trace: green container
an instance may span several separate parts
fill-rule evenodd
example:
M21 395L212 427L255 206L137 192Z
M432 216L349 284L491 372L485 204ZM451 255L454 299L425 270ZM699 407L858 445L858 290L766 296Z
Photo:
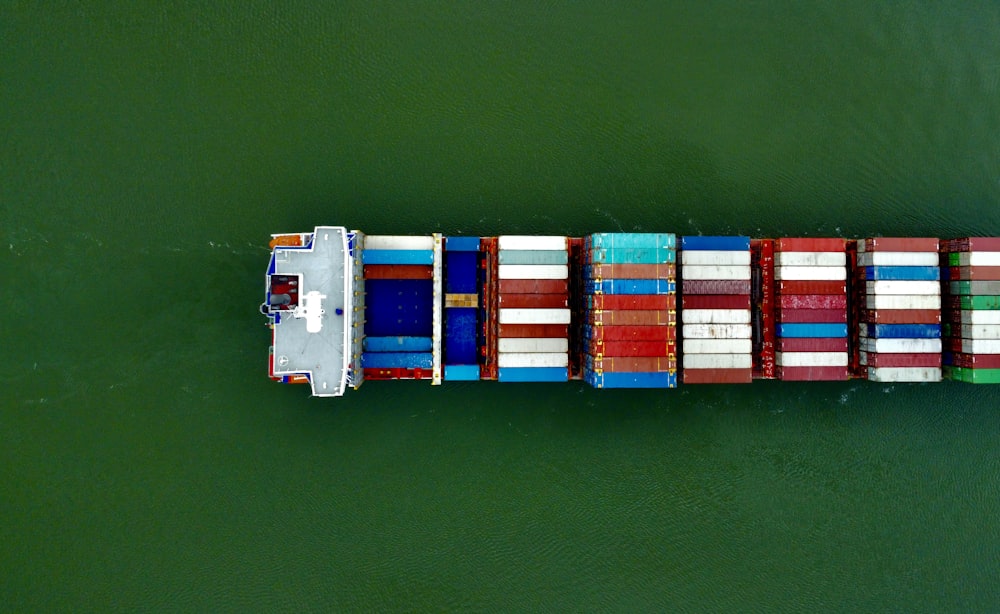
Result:
M948 260L949 266L960 266L960 255L958 252L948 253Z
M1000 310L1000 295L966 296L960 296L960 303L961 309L986 310Z
M980 384L1000 384L1000 369L981 369L957 367L950 367L945 369L944 374L950 379L967 383Z
M568 263L568 252L565 250L499 250L499 264L506 265L564 265Z

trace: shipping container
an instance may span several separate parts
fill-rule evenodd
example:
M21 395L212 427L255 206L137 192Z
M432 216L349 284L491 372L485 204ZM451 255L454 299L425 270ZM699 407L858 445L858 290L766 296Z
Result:
M847 325L838 323L783 323L776 326L778 336L784 338L792 337L799 338L815 337L819 338L842 337L847 337Z
M959 330L952 331L960 334L953 335L971 339L978 339L991 340L1000 339L1000 325L988 324L965 324L960 326Z
M527 352L528 353L513 353L501 352L498 356L498 364L501 369L509 367L539 368L550 367L568 367L568 356L567 352L555 353Z
M776 355L776 364L780 367L842 367L846 368L848 365L848 356L846 352L778 352Z
M780 238L775 240L774 245L775 252L811 252L815 251L830 252L844 252L846 248L846 240L842 238Z
M434 238L428 235L410 236L376 235L365 235L364 244L365 251L372 250L394 250L417 251L432 251L434 248Z
M498 265L498 279L503 280L563 280L568 278L569 269L567 265Z
M784 281L788 280L797 281L839 281L846 280L847 271L846 267L830 266L780 266L775 268L775 279L778 281Z
M849 377L848 369L845 367L805 367L777 367L777 379L784 381L846 381Z
M596 264L665 264L674 263L676 259L675 250L666 248L625 248L621 249L594 249L587 253L588 262Z
M867 267L860 267L858 270L863 279L868 281L895 280L902 281L906 280L921 281L936 281L940 279L940 268L936 266L932 267L903 266L899 267L889 266L869 266Z
M776 287L779 294L846 294L846 285L845 281L826 281L804 280L782 280L777 282Z
M860 321L865 323L882 324L937 324L941 322L941 311L937 309L878 309L868 310L860 310Z
M583 267L584 277L588 279L664 279L673 281L676 277L676 264L588 264Z
M499 353L566 353L569 349L568 339L564 338L501 338L498 339L498 349Z
M363 340L363 350L366 352L430 352L432 349L432 337L406 337L402 336L386 337L372 337L366 336Z
M685 280L737 280L735 281L748 280L751 278L750 266L709 266L683 265L681 271L681 277Z
M474 308L452 308L445 310L444 334L444 359L447 364L475 364L478 360L478 318L479 310Z
M594 233L586 237L586 245L591 248L617 249L622 248L657 248L676 249L676 236L672 233Z
M681 298L682 306L683 310L696 309L751 309L751 301L749 295L686 295Z
M568 294L568 281L565 279L503 279L499 280L498 289L500 295L519 294Z
M568 381L569 377L568 367L546 367L542 368L526 367L501 367L498 371L498 382L515 383L538 382L563 382Z
M777 312L776 317L779 323L847 323L847 311L845 307L840 309L782 309Z
M406 369L419 368L431 369L433 364L433 355L429 352L363 352L361 362L363 368L402 368Z
M365 249L362 253L362 263L368 265L433 265L434 261L434 254L433 250L409 250Z
M682 335L684 339L751 339L752 327L748 324L684 324L682 327Z
M800 252L779 252L775 253L775 265L781 267L836 267L845 268L847 263L845 252L802 251Z
M365 281L365 307L364 332L366 336L379 337L401 336L432 337L433 285L432 280L405 280L373 279Z
M1000 296L969 296L955 296L947 297L941 302L949 308L964 310L1000 310Z
M589 352L597 358L614 357L668 357L676 354L676 345L674 341L606 341L601 345L592 347Z
M826 338L807 337L803 338L780 338L776 340L775 347L777 351L788 352L846 352L848 349L848 341L846 337L834 338ZM685 341L684 347L684 351L687 351L687 341Z
M776 301L780 310L793 309L845 309L847 306L847 299L846 295L801 295L781 294Z
M941 293L941 284L936 281L867 281L865 285L865 290L867 294L894 295L936 295Z
M676 295L609 295L587 296L587 308L594 310L672 310L676 308Z
M859 342L860 349L869 353L933 353L940 354L942 347L941 339L908 339L862 338Z
M451 236L445 238L445 251L466 252L478 252L480 249L480 237Z
M752 339L685 339L683 345L683 354L752 354Z
M584 338L597 342L620 341L636 340L641 341L666 341L676 339L676 328L672 326L613 326L587 326L584 331Z
M1000 237L967 237L963 238L955 239L947 242L952 247L947 251L991 251L1000 252Z
M750 251L750 238L743 236L684 236L681 240L681 249L686 250L707 250L736 251L741 250L746 251Z
M866 366L882 368L923 367L940 367L942 363L942 355L935 353L873 353L861 352L861 364Z
M937 252L867 252L857 254L857 265L862 266L928 266L935 267L939 265L939 256Z
M498 261L500 265L564 265L568 264L568 250L562 250L556 251L552 250L499 250Z
M680 253L680 259L682 265L719 266L749 266L751 261L751 254L749 250L729 251L709 251L690 250Z
M552 324L500 324L498 330L498 338L525 338L529 337L538 338L550 338L559 337L568 338L570 328L566 325Z
M586 359L586 367L590 370L597 372L664 372L677 371L677 362L675 358L661 356L649 357L611 357L597 358L587 354Z
M978 266L951 266L944 270L947 274L947 279L957 281L1000 281L1000 267Z
M871 252L875 251L898 252L939 252L939 238L901 238L879 237L877 238L869 238L862 241L858 240L859 251ZM864 249L861 248L863 244Z
M600 325L647 326L664 326L676 323L676 312L661 310L593 310L586 312L588 323Z
M726 294L733 294L750 296L751 292L751 283L749 279L745 280L704 280L686 279L682 274L681 291L685 294L705 294L709 295Z
M752 369L686 369L681 372L681 379L684 384L748 384L752 383Z
M544 308L548 309L557 308L564 308L568 307L568 294L500 294L498 298L498 304L500 308Z
M501 308L499 311L499 324L570 324L570 309L509 309Z
M995 325L1000 325L1000 311L978 310L962 310L955 313L962 324Z
M966 295L1000 295L1000 281L951 281L948 286L951 294Z
M932 339L941 337L941 324L861 324L861 329L867 337L873 338L898 339L909 338Z
M365 265L363 268L363 276L367 279L424 279L428 280L432 279L433 273L433 267L425 265Z
M461 251L451 251L444 254L445 293L478 294L480 287L478 279L479 263L479 256L477 252ZM432 267L424 267L429 269Z
M927 309L940 309L941 305L941 297L936 295L868 295L865 299L865 307L870 310L880 310L885 309L889 310L912 309L926 310Z
M945 341L947 349L952 352L979 354L1000 354L1000 340L967 339L963 338L950 338Z
M978 251L974 252L959 252L958 262L959 266L984 266L993 267L1000 266L1000 251Z
M942 355L942 360L944 364L968 368L995 369L1000 369L1000 354L978 354L958 352L947 352Z
M443 368L443 379L446 381L478 381L480 378L480 367L474 363L470 365L445 365Z
M685 309L681 311L681 322L688 324L750 324L750 309Z
M677 377L675 373L663 372L605 372L601 373L589 372L584 376L587 383L596 388L620 389L627 388L675 388L677 384Z
M1000 369L979 369L981 368L970 369L959 367L950 367L949 378L958 381L976 384L1000 384Z
M750 353L740 354L696 354L684 353L681 359L682 369L746 369L752 367L752 357Z
M941 368L914 367L903 367L897 368L893 367L881 368L868 367L868 380L878 382L936 382L941 380L942 376L942 372Z
M568 249L568 238L564 236L502 235L498 237L498 246L499 250L560 250L564 251Z
M605 279L601 281L585 281L583 290L588 294L596 295L601 294L643 295L660 294L670 294L676 292L676 286L674 282L663 279L639 279L635 280L625 279Z

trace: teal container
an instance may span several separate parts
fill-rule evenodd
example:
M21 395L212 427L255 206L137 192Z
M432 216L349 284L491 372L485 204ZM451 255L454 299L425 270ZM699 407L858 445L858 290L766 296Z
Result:
M563 265L568 264L568 252L564 250L499 250L499 264L504 265Z
M673 248L615 248L611 249L595 248L588 252L587 261L594 264L667 264L676 262L676 254Z
M676 249L676 236L672 233L594 233L589 236L589 244L591 248L612 249L647 248L659 248Z

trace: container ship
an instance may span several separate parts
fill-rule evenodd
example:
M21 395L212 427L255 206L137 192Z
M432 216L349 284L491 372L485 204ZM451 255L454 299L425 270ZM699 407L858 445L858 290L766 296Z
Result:
M581 380L596 388L675 388L683 384L749 384L755 380L820 381L934 382L945 379L976 384L1000 383L1000 238L752 238L745 236L678 236L672 233L596 233L581 237L508 235L485 237L429 235L400 236L370 235L343 227L321 226L310 232L273 234L261 310L271 331L268 373L276 382L309 384L313 396L340 396L370 380L428 380L431 385L460 381L553 382Z

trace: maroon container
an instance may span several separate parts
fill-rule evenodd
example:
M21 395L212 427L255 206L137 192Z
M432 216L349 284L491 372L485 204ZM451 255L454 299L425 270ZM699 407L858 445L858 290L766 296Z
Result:
M670 326L594 326L589 329L589 338L596 342L629 341L667 341L676 339L676 327Z
M568 306L568 296L565 294L500 294L498 300L499 308L564 308Z
M981 354L959 353L954 353L952 356L952 361L955 366L967 368L984 368L989 369L1000 368L1000 354Z
M845 309L847 305L847 300L846 295L782 295L778 297L778 305L782 310L787 309Z
M938 310L932 309L919 309L907 310L903 309L897 310L884 309L880 310L861 310L860 322L879 324L936 324L941 322L941 314Z
M910 237L904 238L878 237L876 238L869 238L864 240L865 251L904 252L939 252L939 238L914 238Z
M421 279L432 279L433 273L433 268L428 265L365 265L363 268L363 274L365 279L408 279L412 280Z
M967 237L952 240L948 242L950 247L949 251L1000 251L1000 237Z
M750 296L737 294L727 295L694 294L682 296L682 309L751 309L751 304Z
M950 281L996 281L1000 280L1000 267L988 266L953 266L948 269Z
M568 294L568 280L501 279L499 282L499 294Z
M663 326L676 323L676 312L664 310L604 310L600 311L589 311L588 320L591 324L629 326Z
M840 352L847 351L848 347L848 340L845 338L782 338L776 340L775 345L776 351L783 352Z
M676 264L592 264L591 269L591 277L597 279L676 279Z
M675 371L677 363L675 359L664 357L607 357L603 358L593 358L591 364L593 370L609 372L664 372Z
M888 368L899 367L940 367L942 363L942 356L938 353L866 353L867 367L879 368L888 367Z
M777 367L777 379L784 381L843 381L849 379L847 367Z
M845 307L841 309L783 309L778 311L777 316L778 323L847 323L847 311Z
M844 281L823 281L801 280L789 280L787 281L777 281L777 289L779 294L846 294L846 285Z
M747 384L752 383L752 369L685 369L681 372L683 384L738 384L742 383Z
M676 308L676 295L671 294L665 295L613 295L605 294L588 297L590 308L594 310L671 310Z
M750 280L687 280L681 282L682 293L687 295L692 294L706 294L710 295L723 294L751 295L751 284Z
M845 252L846 239L840 238L781 238L775 240L775 252Z
M568 326L555 324L499 324L498 336L502 338L568 338Z

